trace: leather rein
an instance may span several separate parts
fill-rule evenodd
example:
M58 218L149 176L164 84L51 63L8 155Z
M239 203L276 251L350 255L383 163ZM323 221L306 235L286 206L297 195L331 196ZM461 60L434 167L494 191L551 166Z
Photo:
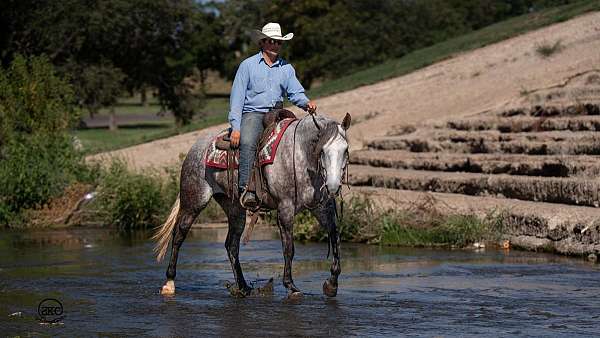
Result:
M311 210L323 205L329 195L329 191L327 185L326 186L327 170L323 165L321 159L321 154L323 150L322 148L317 155L316 163L317 161L317 172L323 182L323 183L319 189L320 200L312 206L304 205L305 208ZM298 198L298 191L296 167L295 160L296 138L296 132L299 125L305 118L306 116L298 120L294 127L293 141L292 162L294 177L294 204L295 212L297 212ZM342 169L342 180L345 175L346 177L346 184L348 184L348 175L349 151L346 149L346 163ZM319 132L323 129L318 123L315 117L316 112L309 113L315 126ZM341 187L336 194L341 196ZM343 215L343 195L342 198L342 213ZM347 143L347 138L343 135L342 136Z

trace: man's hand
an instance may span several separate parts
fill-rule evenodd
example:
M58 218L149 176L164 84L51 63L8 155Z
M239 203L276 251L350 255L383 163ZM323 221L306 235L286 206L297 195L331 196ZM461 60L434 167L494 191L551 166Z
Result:
M307 107L307 111L312 114L316 112L317 108L317 106L315 102L311 100L311 101L308 102Z
M238 148L240 140L240 135L241 135L239 130L232 130L230 137L230 143L232 148Z

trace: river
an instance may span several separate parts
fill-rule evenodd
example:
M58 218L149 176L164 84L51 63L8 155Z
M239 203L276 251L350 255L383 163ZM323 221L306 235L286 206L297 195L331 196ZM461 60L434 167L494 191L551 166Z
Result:
M163 282L166 266L155 262L152 252L153 244L144 233L126 234L104 229L69 229L25 232L0 231L0 335L5 336L247 336L372 336L395 335L438 336L596 336L600 335L600 266L580 259L531 252L488 250L453 250L397 248L342 243L342 271L338 296L331 299L322 295L321 286L329 274L326 245L321 243L297 243L294 264L294 281L305 294L301 299L289 300L281 283L282 259L281 242L267 230L241 249L241 259L247 280L260 286L273 276L275 281L273 294L240 299L230 296L224 285L232 276L223 244L224 231L217 229L192 231L183 245L177 272L177 294L171 297L160 296L158 291ZM51 325L38 318L38 304L47 297L61 302L63 318Z

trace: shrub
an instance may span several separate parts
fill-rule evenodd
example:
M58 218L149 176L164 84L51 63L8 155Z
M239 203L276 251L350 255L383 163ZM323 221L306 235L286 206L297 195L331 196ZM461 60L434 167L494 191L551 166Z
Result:
M73 100L73 90L66 80L59 77L46 57L32 57L28 59L21 56L16 56L9 68L0 70L0 145L13 137L24 134L31 135L41 133L52 135L63 133L77 121L78 117L72 108Z
M144 228L155 227L163 222L173 203L176 195L176 176L170 176L166 179L155 172L136 173L129 170L124 162L118 159L113 161L109 167L103 171L100 176L98 188L98 196L94 204L98 211L102 221L109 224L114 225L121 229Z
M20 212L25 208L39 209L52 197L60 193L68 185L77 179L91 179L92 172L85 168L81 154L74 148L72 139L65 133L77 117L72 112L72 91L67 82L57 76L52 66L45 57L33 57L29 59L17 56L9 68L0 72L0 188L0 224L11 225L18 225Z
M564 48L560 40L558 40L553 44L546 42L544 42L540 44L537 44L535 48L536 53L543 58L548 58L560 51Z

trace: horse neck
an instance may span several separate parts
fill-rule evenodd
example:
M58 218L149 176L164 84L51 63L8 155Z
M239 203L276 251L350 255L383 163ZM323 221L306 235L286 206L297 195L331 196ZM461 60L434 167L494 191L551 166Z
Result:
M318 154L315 154L315 148L319 139L319 131L310 117L306 117L298 121L297 128L295 132L295 140L296 152L305 155L309 166L312 167L316 167L318 164Z

